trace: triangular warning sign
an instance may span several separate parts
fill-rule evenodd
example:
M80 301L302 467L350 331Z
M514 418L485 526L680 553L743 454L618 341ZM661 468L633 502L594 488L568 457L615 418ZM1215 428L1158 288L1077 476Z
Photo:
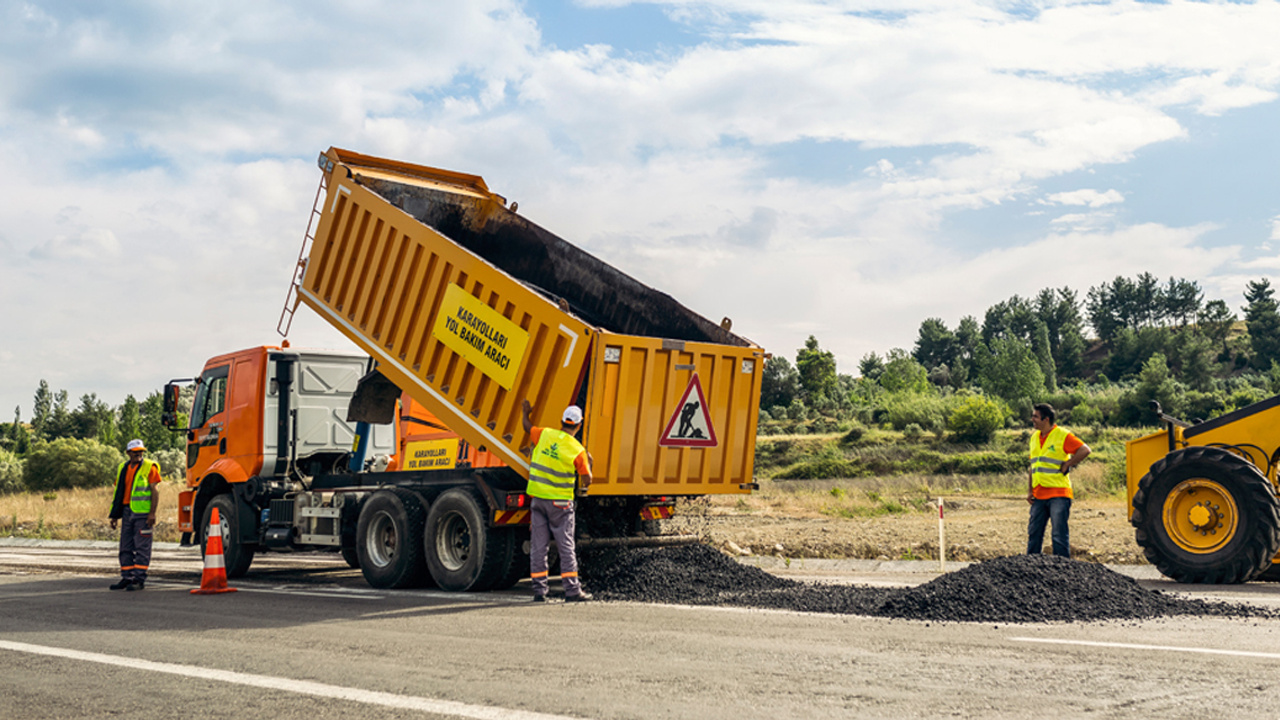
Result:
M659 446L676 447L715 447L718 443L698 376L695 372L688 386L681 397L659 441Z

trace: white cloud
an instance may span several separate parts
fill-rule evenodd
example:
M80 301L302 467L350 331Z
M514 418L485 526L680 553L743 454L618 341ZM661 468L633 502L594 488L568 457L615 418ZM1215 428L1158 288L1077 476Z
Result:
M195 370L204 356L271 340L319 175L313 158L328 145L484 175L494 189L521 203L521 213L714 319L729 315L738 330L786 356L809 332L840 353L842 370L851 371L858 356L910 344L923 317L945 315L950 323L987 305L1050 285L1081 289L1118 275L1142 271L1204 279L1268 271L1266 258L1242 265L1242 249L1204 247L1210 228L1194 221L1134 225L1121 213L1142 200L1141 181L1045 194L1039 183L1068 174L1121 164L1160 144L1214 131L1211 119L1233 109L1276 101L1280 59L1273 53L1280 3L655 2L683 31L682 43L632 54L625 48L544 46L533 2L254 4L245 0L203 6L8 4L0 8L0 153L11 172L0 175L0 303L32 309L5 322L5 342L22 349L0 375L0 398L25 401L43 372L55 387L98 393L111 402ZM1036 222L1033 230L994 231L983 248L956 242L946 223L964 211L1001 209ZM847 172L806 170L828 158L801 159L780 171L777 160L799 145L847 158ZM343 344L322 322L300 312L294 333L301 344ZM1045 278L1043 255L1063 250L1088 261L1066 264ZM146 318L145 337L161 341L140 347L125 319ZM155 291L144 297L122 292L140 273ZM111 369L82 361L88 355L114 358ZM1209 118L1206 130L1185 120L1191 111ZM624 0L593 0L579 4L611 8ZM1036 215L1037 202L1069 211ZM1280 240L1280 217L1273 218L1271 240Z
M1093 189L1080 189L1080 190L1051 194L1045 198L1046 204L1056 204L1078 206L1086 206L1093 208L1124 202L1124 197L1119 191L1112 189L1103 192Z

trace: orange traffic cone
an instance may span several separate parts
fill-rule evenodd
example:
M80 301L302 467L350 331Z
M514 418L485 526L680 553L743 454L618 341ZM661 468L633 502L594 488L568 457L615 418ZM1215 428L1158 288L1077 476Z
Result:
M236 588L228 587L225 566L219 510L215 507L212 511L209 527L207 529L203 574L200 588L191 590L191 594L213 594L229 592L236 592Z

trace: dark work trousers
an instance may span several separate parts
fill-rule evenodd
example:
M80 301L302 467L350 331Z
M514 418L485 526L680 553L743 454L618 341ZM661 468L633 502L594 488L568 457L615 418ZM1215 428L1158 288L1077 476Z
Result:
M123 512L119 550L119 556L122 579L134 581L145 581L152 551L153 528L147 526L147 514L134 513L126 506Z
M1069 516L1072 500L1065 497L1056 497L1045 500L1035 499L1031 504L1028 528L1028 554L1039 554L1042 550L1045 529L1048 522L1052 523L1051 536L1053 555L1070 558L1069 533Z
M574 504L572 500L550 500L539 498L531 498L531 543L530 566L534 594L544 596L548 593L548 556L550 541L554 537L559 553L562 585L567 598L582 593L578 577L574 538L575 528Z

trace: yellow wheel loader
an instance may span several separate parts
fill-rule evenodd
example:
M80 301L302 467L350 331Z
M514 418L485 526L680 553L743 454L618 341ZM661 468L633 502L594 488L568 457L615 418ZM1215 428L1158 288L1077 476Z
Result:
M1204 422L1188 423L1163 413L1158 403L1151 403L1166 429L1126 443L1127 490L1130 503L1130 520L1146 558L1166 576L1181 583L1240 583L1255 579L1280 580L1280 518L1280 500L1277 496L1277 466L1280 462L1280 395Z

